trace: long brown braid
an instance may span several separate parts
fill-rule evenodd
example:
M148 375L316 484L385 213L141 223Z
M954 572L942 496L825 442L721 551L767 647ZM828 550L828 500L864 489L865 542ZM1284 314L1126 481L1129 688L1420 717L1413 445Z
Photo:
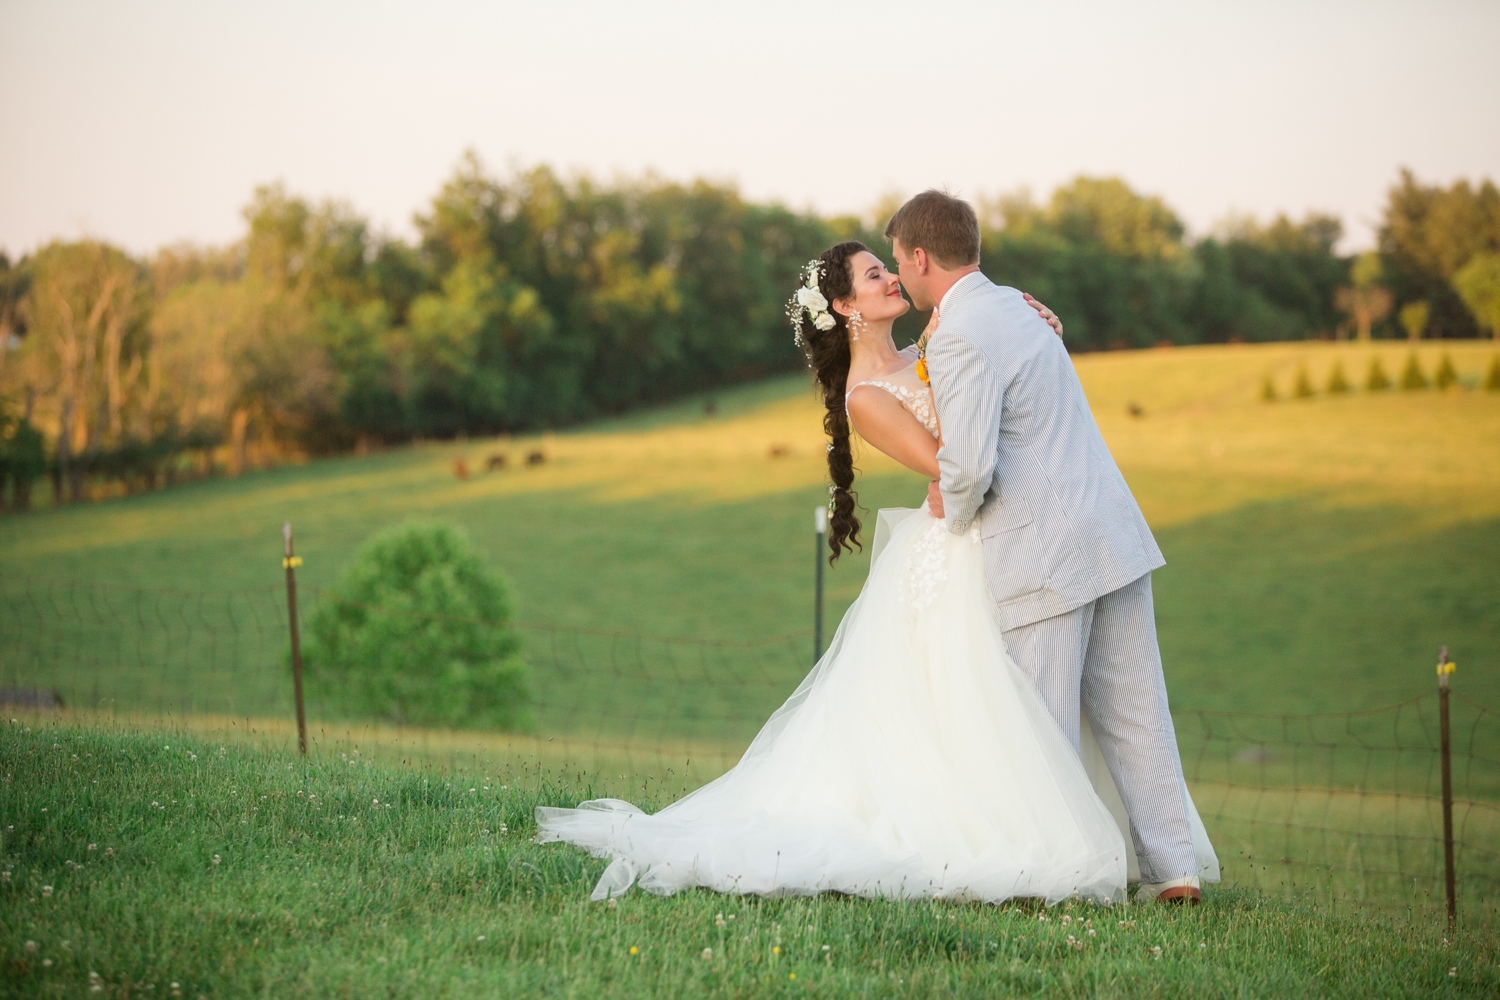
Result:
M830 305L828 312L835 324L827 330L818 330L805 311L799 309L793 313L801 344L825 403L824 428L830 440L827 457L830 480L830 500L829 563L834 563L842 553L862 546L859 540L861 524L855 513L858 496L853 492L854 470L850 440L851 430L846 408L845 395L851 357L847 319L832 309L831 303L852 294L854 282L849 260L868 247L857 241L846 241L835 245L819 256L818 289Z

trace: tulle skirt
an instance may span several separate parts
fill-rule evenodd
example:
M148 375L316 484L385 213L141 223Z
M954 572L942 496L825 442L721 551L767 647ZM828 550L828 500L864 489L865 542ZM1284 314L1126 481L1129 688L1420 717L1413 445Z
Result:
M634 883L662 895L697 886L728 893L801 894L836 892L870 897L999 900L1029 896L1053 903L1075 895L1105 903L1122 901L1134 861L1118 796L1087 733L1085 767L1027 678L1007 655L987 589L978 534L954 535L924 509L881 510L870 572L861 596L847 612L826 654L763 728L735 768L652 816L615 798L583 802L577 809L537 808L538 842L565 841L612 860L593 893L594 900L620 895ZM1192 810L1196 839L1208 843ZM1088 771L1108 786L1097 793Z

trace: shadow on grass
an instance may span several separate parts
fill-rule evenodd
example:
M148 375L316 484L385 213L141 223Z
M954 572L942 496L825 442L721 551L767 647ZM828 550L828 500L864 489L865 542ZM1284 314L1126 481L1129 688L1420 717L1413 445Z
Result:
M1438 646L1447 645L1458 666L1453 689L1482 704L1500 706L1500 518L1434 529L1421 528L1416 512L1394 507L1329 508L1314 497L1254 505L1164 530L1157 535L1169 562L1154 578L1159 635L1174 707L1298 713L1359 710L1394 703L1432 689Z

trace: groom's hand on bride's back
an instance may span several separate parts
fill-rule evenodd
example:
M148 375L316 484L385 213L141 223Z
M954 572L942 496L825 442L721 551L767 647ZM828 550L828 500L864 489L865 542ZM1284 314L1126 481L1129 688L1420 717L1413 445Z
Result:
M939 481L931 481L928 488L928 504L931 515L936 518L941 519L945 517Z
M1028 293L1022 293L1026 302L1036 309L1041 316L1053 329L1058 336L1062 337L1064 332L1061 320L1052 310L1041 303Z

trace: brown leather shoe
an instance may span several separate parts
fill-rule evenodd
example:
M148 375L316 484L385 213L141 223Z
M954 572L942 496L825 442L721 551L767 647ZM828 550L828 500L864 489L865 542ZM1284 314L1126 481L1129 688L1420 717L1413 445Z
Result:
M1156 902L1192 906L1201 903L1202 896L1200 888L1190 886L1177 886L1164 890L1154 898Z

